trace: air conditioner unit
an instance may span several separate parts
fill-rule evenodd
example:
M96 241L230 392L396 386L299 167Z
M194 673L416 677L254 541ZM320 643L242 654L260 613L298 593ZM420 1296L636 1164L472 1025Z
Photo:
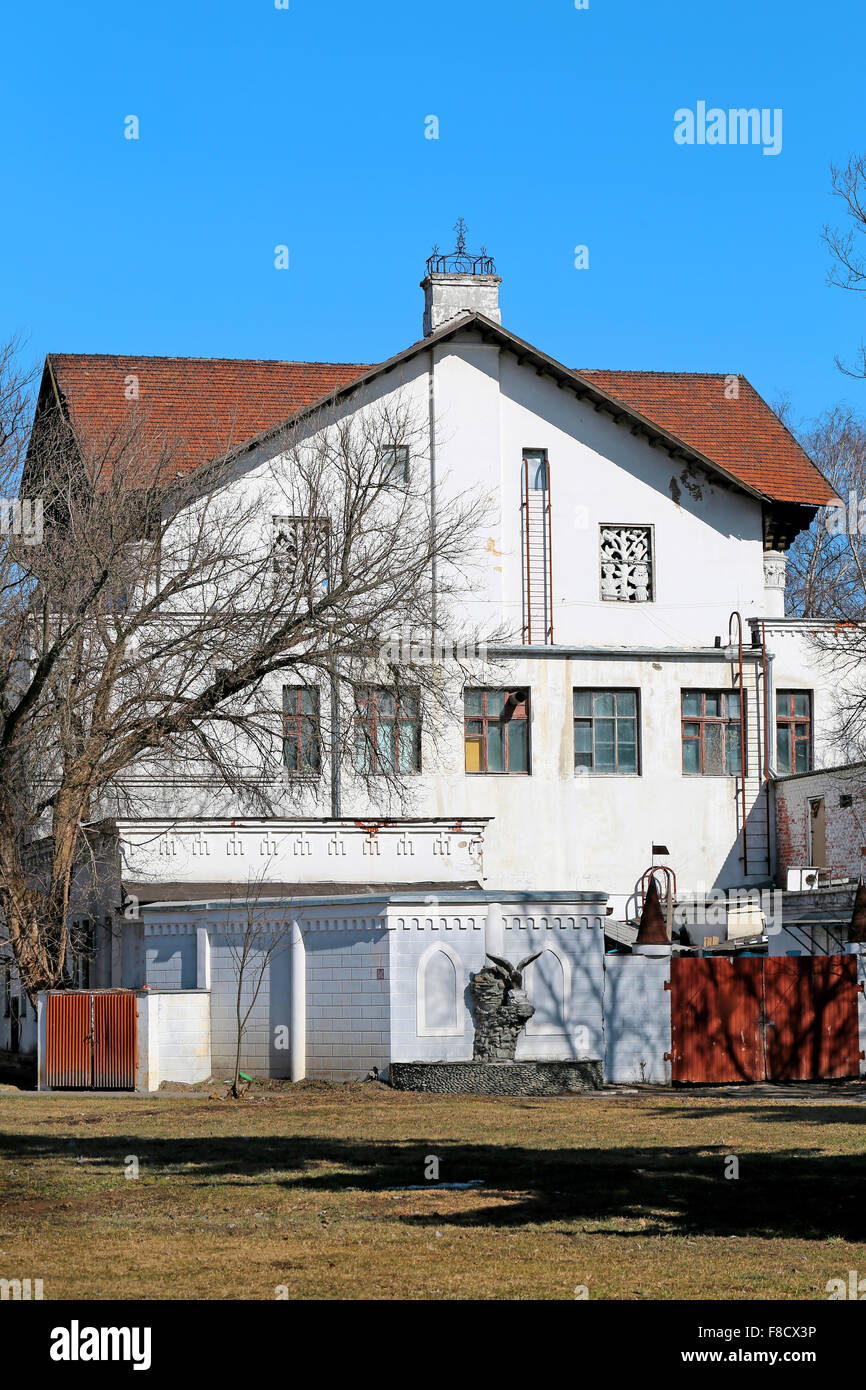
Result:
M818 886L822 872L818 867L810 866L798 866L788 868L786 886L788 891L806 891Z

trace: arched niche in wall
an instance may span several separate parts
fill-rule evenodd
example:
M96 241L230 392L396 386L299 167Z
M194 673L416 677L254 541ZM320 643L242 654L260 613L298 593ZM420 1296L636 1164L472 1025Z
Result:
M464 1030L464 1008L461 987L463 973L461 961L451 948L443 944L436 944L427 948L419 960L416 979L417 1032L419 1036L462 1035Z
M524 973L524 987L531 1002L535 1007L535 1012L526 1025L526 1035L551 1034L563 1035L567 1033L567 1003L570 987L570 962L552 947L546 947L538 958L529 965Z

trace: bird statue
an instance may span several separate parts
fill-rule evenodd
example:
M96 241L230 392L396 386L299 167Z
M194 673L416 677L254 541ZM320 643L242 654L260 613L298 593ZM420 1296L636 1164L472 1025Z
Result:
M523 990L523 973L529 964L541 955L543 951L539 950L520 961L516 966L504 959L486 952L486 957L494 963L509 989Z

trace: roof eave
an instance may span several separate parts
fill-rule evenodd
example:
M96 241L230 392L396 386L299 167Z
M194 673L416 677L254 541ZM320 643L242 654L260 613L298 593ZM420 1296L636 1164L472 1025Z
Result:
M578 399L586 399L598 410L610 415L615 423L628 422L633 434L645 434L651 446L664 448L672 457L678 457L724 479L728 485L762 502L775 503L780 500L742 480L721 465L573 370L477 311L457 316L430 335L361 374L345 385L329 392L272 427L240 445L227 455L226 462L230 462L277 438L286 428L337 404L379 377L447 341L468 328L477 327L485 341L494 338L521 363L528 361L540 372L553 378L560 386L573 390Z

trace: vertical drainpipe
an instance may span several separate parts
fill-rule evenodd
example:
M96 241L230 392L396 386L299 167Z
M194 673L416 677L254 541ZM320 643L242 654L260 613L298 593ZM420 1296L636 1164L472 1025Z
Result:
M436 426L435 403L435 349L431 346L430 350L428 374L428 416L430 475L431 579L432 590L431 601L431 650L435 645L437 630L437 571L436 548Z
M290 1050L291 1079L293 1083L302 1080L306 1074L306 956L304 940L299 920L294 919L291 928L291 1005Z
M330 813L332 818L339 819L342 813L341 806L341 719L339 697L339 683L334 664L333 646L331 646L330 663L331 667L330 682L331 726L331 805Z
M771 815L770 798L772 793L773 811L775 807L775 779L777 775L775 741L775 701L774 678L774 654L766 652L766 642L765 625L762 621L761 628L762 643L766 665L765 691L766 703L765 721L767 733L767 779L766 783L768 836L768 864L770 875L774 882L778 868L775 826L775 816Z

